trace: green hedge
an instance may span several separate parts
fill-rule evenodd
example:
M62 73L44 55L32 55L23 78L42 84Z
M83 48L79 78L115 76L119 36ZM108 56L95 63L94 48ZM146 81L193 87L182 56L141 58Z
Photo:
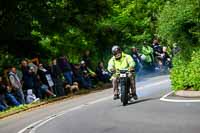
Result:
M200 91L200 56L200 48L195 48L191 54L191 59L185 59L182 55L181 53L177 56L174 58L173 63L174 66L171 72L171 76L170 77L172 81L172 87L175 91L179 90L183 90L188 89L196 90Z

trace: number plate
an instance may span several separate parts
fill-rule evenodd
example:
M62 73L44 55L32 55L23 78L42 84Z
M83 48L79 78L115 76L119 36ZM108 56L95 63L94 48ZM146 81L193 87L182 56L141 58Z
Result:
M126 77L126 74L120 74L120 77Z

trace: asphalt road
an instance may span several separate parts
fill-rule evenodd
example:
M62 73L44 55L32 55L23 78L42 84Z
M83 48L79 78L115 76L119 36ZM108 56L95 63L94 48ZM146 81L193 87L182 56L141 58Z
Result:
M20 133L24 132L37 133L147 133L200 133L200 114L199 116L200 108L200 103L176 103L164 102L159 100L162 96L169 92L170 92L170 82L168 76L158 76L156 77L143 79L139 82L137 82L137 92L139 96L139 100L135 101L124 107L119 100L113 101L112 98L112 90L110 89L69 100L54 104L35 110L23 113L9 117L0 121L0 133Z

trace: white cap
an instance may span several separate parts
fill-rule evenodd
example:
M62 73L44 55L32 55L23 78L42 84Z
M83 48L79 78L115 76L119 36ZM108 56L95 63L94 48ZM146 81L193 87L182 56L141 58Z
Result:
M84 62L82 59L81 64L85 64L85 60Z

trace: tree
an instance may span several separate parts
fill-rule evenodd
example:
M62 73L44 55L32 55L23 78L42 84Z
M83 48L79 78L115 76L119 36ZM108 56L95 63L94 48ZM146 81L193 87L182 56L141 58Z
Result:
M178 46L181 47L181 52L174 58L173 63L173 68L171 73L171 77L173 89L177 90L182 89L187 89L200 90L200 85L199 87L200 82L199 78L200 66L200 60L199 56L200 52L200 20L199 22L200 14L199 12L200 8L200 4L199 0L190 0L192 1L184 0L177 0L173 2L167 2L163 10L160 14L158 21L158 26L157 30L159 35L162 39L167 40L171 47L172 43L177 42Z

